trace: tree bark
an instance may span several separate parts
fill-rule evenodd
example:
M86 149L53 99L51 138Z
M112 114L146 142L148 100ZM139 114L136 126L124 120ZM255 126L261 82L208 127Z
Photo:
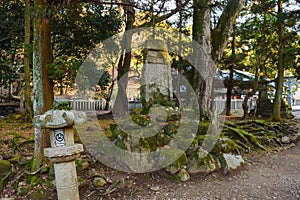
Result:
M213 90L213 80L215 72L217 68L217 64L221 59L233 26L234 22L242 8L246 0L229 0L226 7L223 12L219 19L218 23L215 29L211 33L210 20L211 20L210 13L210 0L202 1L204 0L194 0L193 9L193 39L200 44L201 48L198 53L201 58L196 61L197 65L196 68L200 69L201 73L200 77L196 72L194 77L189 80L195 90L198 94L199 98L199 104L203 113L208 116L211 116L212 112L209 108L212 108L211 103L213 102L211 93Z
M113 110L115 118L122 118L126 117L129 113L128 108L128 99L126 93L127 86L128 82L128 74L130 69L131 57L131 49L132 35L128 34L126 35L125 33L125 35L122 42L122 51L123 51L118 63L118 70L117 68L118 74L117 78L118 90L117 95ZM126 24L125 31L132 30L135 19L135 11L133 7L129 6L124 6L124 10L126 15ZM126 0L123 2L128 3L132 2L130 1L132 0Z
M33 109L34 107L34 115L41 115L52 107L54 97L53 92L52 84L49 78L48 66L51 62L52 58L51 45L51 28L50 19L46 14L46 10L47 2L44 0L35 0L34 3L35 12L34 25L34 32L33 55L33 74L34 96ZM35 139L34 160L32 169L34 170L37 167L42 163L43 155L43 148L49 144L49 135L43 130L35 124L34 133Z
M115 63L112 63L112 72L111 85L108 90L108 93L105 99L106 101L105 107L104 110L109 110L110 106L111 106L110 103L112 95L114 89L115 81Z
M216 63L212 60L211 53L211 48L210 13L210 8L207 1L198 0L194 0L193 5L194 9L193 18L193 25L192 29L193 29L192 35L194 40L200 44L201 49L195 49L197 55L202 56L199 58L201 59L197 58L192 78L190 82L192 86L199 98L199 103L201 112L208 116L211 114L209 109L211 104L209 97L211 95L210 90L211 92L211 87L210 83L213 83L213 78L211 72L216 69ZM211 68L209 67L209 63L211 64Z
M30 38L31 33L30 28L31 17L30 6L30 0L26 0L25 3L25 45L24 49L25 53L24 60L24 69L25 89L25 96L24 94L25 102L25 110L24 115L25 121L30 122L32 121L33 113L33 109L31 97L31 87L30 85L31 81L30 64L32 53L32 48Z
M236 30L236 21L234 21L233 31L232 36L231 49L232 53L231 51L232 62L230 66L229 67L230 74L229 79L227 90L226 99L226 114L227 116L231 116L231 101L233 85L233 69L235 65L236 54L235 53L235 44L236 36L235 38Z
M231 65L229 69L230 73L227 89L226 98L226 116L230 116L232 115L231 112L231 100L232 96L233 84L233 66Z
M280 121L281 119L281 105L283 88L284 70L283 56L284 50L284 40L283 42L284 34L283 30L282 7L282 0L278 0L278 12L277 16L278 24L279 47L279 55L278 59L277 66L278 73L276 81L276 87L275 98L273 104L273 108L272 119L275 121Z

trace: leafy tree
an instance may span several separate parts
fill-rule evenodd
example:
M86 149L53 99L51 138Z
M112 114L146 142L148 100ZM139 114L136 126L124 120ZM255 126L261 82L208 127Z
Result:
M275 97L273 105L273 114L272 118L276 121L280 120L280 112L283 92L284 70L291 70L295 65L297 48L295 46L295 40L298 40L299 36L297 33L297 23L299 16L298 12L294 8L292 9L291 5L297 5L296 1L287 1L289 0L281 1L270 0L268 1L254 1L251 8L252 16L253 20L252 27L258 31L253 31L253 39L252 39L254 46L256 54L261 57L257 61L259 66L260 82L265 81L266 78L275 79L276 83L276 88ZM259 103L266 101L267 95L262 93L265 90L261 90ZM278 66L275 69L274 66Z
M236 58L242 59L242 62L236 63L236 68L242 69L259 75L259 84L253 83L252 89L247 87L251 91L245 96L253 95L259 89L259 103L258 107L264 107L261 109L266 110L266 104L271 105L266 88L262 87L262 83L266 83L266 79L275 80L275 76L278 74L276 66L279 56L279 47L278 26L278 22L276 10L277 1L248 1L247 7L242 14L243 18L236 28L238 29L237 36L237 53ZM288 5L293 1L287 1L282 5L286 6L285 11L289 18L285 18L284 23L285 26L284 31L285 36L284 39L285 43L284 56L284 69L292 70L293 66L296 66L297 42L299 37L296 33L297 28L295 22L297 21L296 12L289 10ZM224 60L223 65L229 65L231 55L229 50L225 50L225 57L228 58ZM246 114L246 109L244 114Z
M19 79L22 71L21 67L22 63L22 57L21 46L23 42L24 26L23 20L24 16L23 4L21 0L12 1L11 0L7 1L1 1L0 4L0 47L1 51L0 58L0 86L3 86L9 89L8 99L15 99L11 95L12 90L11 85L14 82ZM18 93L18 91L15 92Z
M118 12L115 8L107 8L103 5L78 3L80 4L70 4L59 7L59 9L52 11L54 12L51 18L52 22L52 34L53 62L50 66L51 75L50 77L53 81L55 86L58 88L61 95L65 93L73 87L75 76L81 64L87 55L99 42L115 34L121 28L121 19Z
M119 20L113 17L117 21L110 21L110 13L116 17L116 12L112 9L107 13L103 11L103 7L98 5L82 4L71 5L57 10L52 9L60 6L56 3L52 4L44 0L34 0L34 36L33 59L33 72L34 94L34 109L35 115L43 114L44 112L52 107L53 97L53 80L60 83L62 92L62 86L70 86L74 79L75 73L83 59L89 52L99 41L104 39L114 33L119 27ZM34 155L35 161L32 169L37 167L41 162L42 158L42 150L47 142L47 138L43 138L46 134L42 134L42 130L36 126L35 131L35 151ZM107 29L103 29L103 24L107 25ZM54 56L54 63L51 62Z
M24 94L25 100L25 111L24 113L25 117L24 117L27 122L31 121L33 116L33 108L31 98L31 85L30 87L31 79L30 67L32 55L31 31L31 11L30 13L31 4L30 0L26 0L25 3L25 18L24 22L25 26L24 29L25 35L24 48L24 69L25 95Z
M57 57L56 57L52 63L48 65L49 67L49 73L50 71L49 77L53 82L54 86L54 90L58 90L60 95L67 94L69 90L72 90L77 72L81 64L81 61L77 58L73 56L69 56L64 55Z
M74 56L79 59L84 59L89 52L101 41L115 34L120 28L122 22L119 14L115 8L111 8L109 9L103 6L104 5L78 3L80 4L70 4L62 6L55 10L53 10L53 14L51 18L52 22L52 44L54 52L54 58L62 56Z

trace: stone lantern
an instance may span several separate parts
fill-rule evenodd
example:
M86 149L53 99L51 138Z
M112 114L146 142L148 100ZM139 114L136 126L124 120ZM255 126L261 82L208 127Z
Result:
M51 147L44 148L44 154L54 165L56 186L57 192L58 200L79 200L79 196L77 178L76 168L74 160L78 157L83 150L83 144L75 144L74 141L73 125L84 122L86 117L85 113L76 111L58 110L48 110L45 114L41 115L35 117L35 123L38 123L38 126L44 129L50 129L50 135Z

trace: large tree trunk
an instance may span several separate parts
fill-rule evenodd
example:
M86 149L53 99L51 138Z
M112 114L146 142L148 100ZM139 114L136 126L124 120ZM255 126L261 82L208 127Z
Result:
M126 93L127 86L128 82L128 74L130 69L131 57L131 48L132 36L129 34L125 34L124 39L123 37L122 49L123 51L118 64L118 77L117 75L118 90L116 100L113 109L114 116L117 118L121 118L125 117L129 114L128 109L128 99ZM133 24L135 20L135 12L133 7L129 6L124 6L124 10L126 15L126 24L125 31L127 31L133 29ZM123 1L130 4L130 0Z
M30 30L30 25L31 19L30 14L31 16L30 7L30 0L26 0L25 5L25 42L24 49L25 53L24 60L24 69L25 89L25 110L24 115L25 121L30 122L32 121L33 114L33 110L31 96L31 87L30 85L31 81L30 64L32 53L32 48L30 38L31 31Z
M283 34L284 34L283 30L282 11L282 0L278 0L278 12L277 16L278 24L279 47L279 54L277 66L278 73L276 83L276 87L275 98L273 104L273 108L272 119L275 121L280 121L281 119L281 106L283 87L284 72L283 55L284 47L283 38Z
M201 58L197 58L195 68L192 74L194 75L190 81L191 84L196 93L198 93L200 109L202 114L203 113L206 115L210 115L210 109L211 101L210 103L211 87L213 82L213 78L211 73L214 72L217 67L216 63L212 60L211 53L211 42L210 19L210 9L208 5L207 1L198 0L194 0L193 29L193 39L201 45L201 49L196 49L197 53Z
M46 8L47 2L43 0L35 0L34 3L35 10L34 27L33 64L33 74L34 96L34 100L33 104L34 110L34 115L41 115L52 107L53 101L53 91L52 84L49 78L48 66L47 65L51 63L52 56L51 47L51 29L50 20L47 16ZM34 170L37 167L42 163L43 155L43 148L49 144L49 135L36 124L34 130L35 140L34 158L33 167Z
M213 90L213 80L217 65L220 60L221 59L229 37L231 33L232 27L236 18L241 10L246 0L229 0L229 1L220 18L219 19L217 27L211 32L210 21L211 17L210 16L210 0L194 0L193 23L193 39L200 44L201 48L198 53L200 57L196 62L197 67L200 71L200 76L195 73L194 72L195 76L189 80L196 92L198 92L199 100L199 104L201 107L202 112L209 116L213 113L209 108L212 108L211 103L213 102L211 93Z

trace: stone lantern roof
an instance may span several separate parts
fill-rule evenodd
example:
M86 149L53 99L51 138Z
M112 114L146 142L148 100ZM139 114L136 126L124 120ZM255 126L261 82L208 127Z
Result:
M42 115L36 116L33 121L37 124L39 124L41 128L48 128L52 129L61 128L69 126L73 126L75 124L79 124L83 123L86 119L86 116L84 112L77 111L73 110L50 110L48 111Z

